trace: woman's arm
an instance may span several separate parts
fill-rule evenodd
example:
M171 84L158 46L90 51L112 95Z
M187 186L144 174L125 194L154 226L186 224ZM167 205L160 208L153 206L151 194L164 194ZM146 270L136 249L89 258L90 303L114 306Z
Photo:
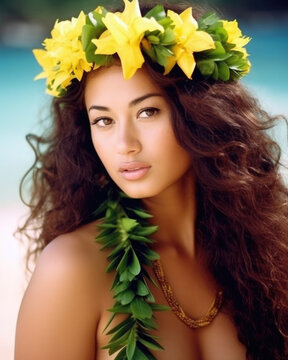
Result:
M46 247L40 257L34 273L23 299L19 314L16 333L15 360L94 360L96 347L95 340L95 335L100 312L100 297L97 293L97 276L96 265L88 247L73 238L69 240L69 235L65 235L55 240Z

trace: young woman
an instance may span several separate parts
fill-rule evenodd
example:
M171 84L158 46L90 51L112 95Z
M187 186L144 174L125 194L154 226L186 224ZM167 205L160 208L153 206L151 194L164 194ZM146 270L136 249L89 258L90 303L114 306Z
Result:
M51 39L44 40L45 49L34 52L44 71L41 76L47 77L48 91L55 96L51 132L40 137L30 135L30 142L36 141L37 161L33 169L33 187L30 205L31 214L21 231L31 236L31 227L36 233L29 255L43 249L23 300L18 319L15 353L15 360L167 359L192 360L285 360L288 354L288 235L288 191L279 174L280 148L265 132L276 120L268 116L237 80L248 72L250 66L244 46L249 39L243 37L236 23L219 20L214 14L205 15L196 22L191 13L191 8L164 11L162 5L140 11L137 1L125 1L124 12L108 12L102 7L86 16L82 12L77 19L55 24ZM157 304L169 305L169 309Z

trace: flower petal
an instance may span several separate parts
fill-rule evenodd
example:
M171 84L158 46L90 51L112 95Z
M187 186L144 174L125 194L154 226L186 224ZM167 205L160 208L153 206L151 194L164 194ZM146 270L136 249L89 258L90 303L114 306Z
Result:
M131 1L127 0L123 0L125 5L124 11L121 14L122 20L128 24L129 24L131 20L136 18L137 17L141 17L141 13L139 5L138 0L133 0Z
M95 44L97 48L96 49L95 54L110 55L114 54L117 50L117 45L115 41L111 35L110 32L106 31L99 37L101 38L92 40L93 41L91 42Z
M123 76L126 80L132 77L138 69L142 66L144 62L144 58L141 51L139 47L131 47L130 45L126 45L128 46L119 47L117 51L121 61Z
M103 18L103 22L106 26L108 30L117 43L122 44L126 42L129 35L129 29L127 24L116 15L112 13L107 13L107 15Z
M134 28L136 33L139 34L144 35L145 32L148 31L152 32L158 30L161 32L164 32L164 28L153 18L150 19L146 18L142 17L144 18L136 18L134 22L133 23L133 28Z
M206 50L215 48L215 45L213 40L211 36L207 33L203 31L195 31L195 33L190 35L188 40L185 44L187 48L188 49L192 52L198 52Z
M191 79L192 77L193 72L195 68L196 64L194 57L192 54L189 54L185 52L183 52L177 61L178 66L179 66L188 78Z
M176 64L177 62L177 60L175 56L172 56L167 58L167 65L165 67L164 75L167 75L172 69Z

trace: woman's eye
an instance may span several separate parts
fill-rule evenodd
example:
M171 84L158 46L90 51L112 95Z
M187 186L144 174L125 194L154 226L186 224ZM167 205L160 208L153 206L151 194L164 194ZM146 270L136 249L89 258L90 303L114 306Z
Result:
M94 125L96 125L100 127L105 127L111 125L113 122L113 120L109 118L95 118L97 119L93 120L91 124Z
M138 113L138 117L141 118L147 118L151 117L155 115L159 112L159 109L151 107L152 108L147 108L142 110Z

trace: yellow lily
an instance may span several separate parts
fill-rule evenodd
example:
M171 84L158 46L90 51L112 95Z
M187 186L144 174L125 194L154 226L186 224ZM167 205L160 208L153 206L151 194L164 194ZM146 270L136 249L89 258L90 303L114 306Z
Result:
M232 21L230 21L222 20L223 28L227 31L228 37L227 42L235 45L234 49L233 50L239 51L243 53L245 59L248 55L247 51L244 47L252 39L250 38L242 35L242 33L238 26L238 22L236 20Z
M85 15L82 11L77 18L72 18L70 22L69 20L58 22L57 20L51 34L52 37L44 40L43 44L45 49L34 49L33 52L38 62L42 67L44 71L38 75L35 79L46 78L48 87L47 92L54 96L59 96L59 90L64 89L71 84L71 81L75 78L81 80L84 71L91 71L92 64L88 63L84 52L82 48L82 44L80 39L83 25L85 24Z
M168 58L168 62L165 68L165 74L169 73L176 63L181 68L188 78L191 78L196 65L193 53L215 48L214 42L211 36L207 33L203 31L198 31L198 24L192 15L192 8L190 7L183 11L180 15L168 9L167 15L172 19L174 27L174 31L176 38L176 43L172 49L174 56Z
M117 53L121 61L123 74L124 78L127 79L131 78L137 70L145 62L140 47L141 40L142 40L146 31L153 31L158 30L162 32L164 31L163 27L153 18L149 19L141 16L139 5L137 0L124 0L125 6L123 13L110 13L109 11L103 19L103 23L106 25L107 29L99 38L91 41L97 46L95 54L110 55Z

